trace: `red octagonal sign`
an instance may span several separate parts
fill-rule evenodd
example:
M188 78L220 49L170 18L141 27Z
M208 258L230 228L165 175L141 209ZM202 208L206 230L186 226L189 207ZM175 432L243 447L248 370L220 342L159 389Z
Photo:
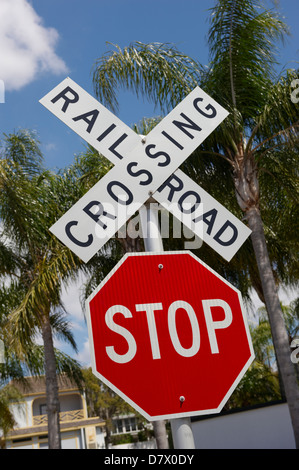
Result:
M126 254L86 302L93 373L149 420L153 420L216 413L220 411L252 362L254 355L244 309L240 292L190 252L142 253Z

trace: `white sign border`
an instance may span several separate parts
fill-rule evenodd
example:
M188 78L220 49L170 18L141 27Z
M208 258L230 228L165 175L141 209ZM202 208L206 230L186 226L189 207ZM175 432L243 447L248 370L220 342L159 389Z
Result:
M241 380L253 361L255 356L243 301L240 291L225 279L189 250L183 250L181 251L144 252L130 253L126 253L88 298L85 302L88 333L92 370L93 374L109 387L149 421L180 418L194 416L214 414L220 413L223 407ZM128 257L137 256L177 255L188 254L222 281L237 293L241 308L249 349L251 353L250 357L236 378L225 396L216 409L209 409L190 412L191 411L177 413L151 416L131 399L127 396L105 377L97 371L96 367L94 343L91 325L90 310L89 305L91 301L108 281L109 281L120 267L124 263Z

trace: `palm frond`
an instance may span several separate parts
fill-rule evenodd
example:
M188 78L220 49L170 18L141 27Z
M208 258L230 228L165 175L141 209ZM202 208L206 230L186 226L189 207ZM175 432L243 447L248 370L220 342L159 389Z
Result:
M206 79L210 88L220 95L223 102L231 103L234 109L238 109L246 122L256 115L258 110L263 108L269 87L275 75L274 68L276 61L277 42L283 40L288 31L288 27L275 11L263 10L260 3L249 0L218 0L211 12L208 40L211 55L210 72Z
M71 330L71 325L69 321L68 321L64 312L60 310L57 310L50 315L50 322L53 333L56 337L62 340L67 342L71 345L75 352L78 352L77 345Z
M6 160L14 168L18 167L20 169L29 176L35 175L35 174L40 172L42 167L42 154L39 147L39 142L34 132L27 130L21 130L12 134L4 135L3 141L1 142L0 155L2 160Z
M134 91L138 96L142 95L160 106L163 112L172 108L188 94L198 83L201 72L199 63L178 51L174 45L157 43L146 44L135 42L122 50L118 45L114 46L116 50L108 52L102 57L97 59L93 68L93 82L96 95L102 102L116 112L118 108L116 91L120 87Z
M253 147L253 151L260 147L266 148L287 144L293 146L298 144L298 134L299 128L298 109L297 105L291 99L291 94L292 90L291 85L294 79L298 79L298 71L290 69L268 88L265 98L263 107L256 115L252 133L247 146L248 151Z
M20 266L20 261L13 248L10 244L9 245L5 236L4 237L0 230L0 275L9 275L13 276L17 275L18 270Z

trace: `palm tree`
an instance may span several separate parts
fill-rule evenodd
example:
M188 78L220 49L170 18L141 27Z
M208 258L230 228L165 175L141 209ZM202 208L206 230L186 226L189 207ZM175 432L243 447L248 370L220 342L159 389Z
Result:
M10 385L6 385L6 386L0 389L0 428L3 434L0 438L0 448L4 448L5 444L5 438L8 432L14 427L15 423L14 417L12 411L11 413L10 404L13 400L14 403L20 403L22 396L16 388Z
M9 274L11 281L10 299L16 300L5 324L6 342L18 359L29 364L31 368L40 371L40 363L43 358L46 380L49 444L49 448L60 448L58 387L56 373L59 367L71 371L76 362L56 351L53 345L53 330L64 337L75 347L75 343L62 312L61 295L62 283L74 278L81 267L81 261L76 258L49 233L48 229L57 217L59 210L65 210L64 206L73 192L68 192L66 186L71 184L67 178L60 177L45 171L41 164L42 158L36 139L30 133L22 131L5 137L0 163L0 216L1 222L0 245L1 273ZM41 333L44 347L43 351L34 345L33 341L37 333Z
M269 366L276 360L272 341L270 325L267 316L267 310L263 307L258 308L259 321L258 328L254 331L255 337L253 337L253 341L255 341L255 352L257 357L259 355L261 360L266 364L266 357L267 359ZM287 305L283 305L281 306L288 334L289 344L292 345L292 341L297 338L299 330L299 300L298 298ZM299 379L299 365L294 363L297 379Z
M88 269L89 273L86 284L83 288L82 298L85 300L94 290L120 259L123 254L127 252L135 252L142 251L142 241L139 237L131 238L126 228L123 228L121 235L117 234L115 239L110 240L105 246L88 264ZM86 189L90 187L94 184L111 168L111 164L91 146L88 146L79 156L75 161L70 170L75 172L77 179L86 184ZM164 421L154 421L153 425L158 448L168 448L168 439ZM145 134L150 131L153 124L152 120L145 120L141 123L133 128L136 132Z
M258 288L267 308L276 353L290 412L297 447L299 447L299 390L290 356L288 337L277 292L277 265L283 273L278 252L271 259L268 253L274 254L267 246L266 235L271 240L271 230L278 229L281 222L286 220L279 211L279 202L283 201L288 208L298 206L298 115L296 106L290 98L292 81L298 76L295 70L286 70L281 77L275 78L275 54L277 41L282 40L289 30L285 24L274 11L265 11L258 0L217 0L211 11L208 41L211 55L210 66L205 67L181 53L172 45L135 43L123 50L119 49L98 59L94 65L93 80L97 97L113 109L117 109L116 84L132 89L154 101L164 111L174 106L197 85L201 86L204 90L230 111L230 115L190 158L184 166L185 171L198 176L198 169L204 162L210 172L201 175L202 181L212 175L215 183L219 181L215 169L222 171L222 186L233 184L234 192L240 211L252 231L251 239L260 281L252 278L252 285ZM298 264L298 245L284 233L285 253ZM272 205L272 214L277 213L273 225L267 220L268 224L261 218L267 204ZM294 262L290 262L293 267L284 271L285 276L295 276ZM279 192L280 199L265 200L266 195L276 196Z

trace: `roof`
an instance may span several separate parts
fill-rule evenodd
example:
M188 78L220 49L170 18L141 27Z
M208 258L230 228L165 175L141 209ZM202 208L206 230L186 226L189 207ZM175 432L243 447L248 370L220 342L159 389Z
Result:
M12 385L19 390L22 395L30 395L35 394L46 393L46 383L45 376L30 376L25 378L21 380L17 380L15 379L10 381L8 385ZM70 380L65 374L57 375L58 386L59 392L63 391L77 389L78 391L78 386L75 382Z

